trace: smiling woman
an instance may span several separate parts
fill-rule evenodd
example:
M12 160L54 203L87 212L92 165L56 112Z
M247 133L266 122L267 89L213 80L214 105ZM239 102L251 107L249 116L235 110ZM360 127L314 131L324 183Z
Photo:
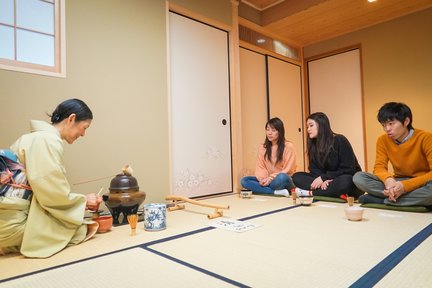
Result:
M51 115L51 124L43 121L31 120L31 132L22 136L12 145L11 149L18 157L19 162L24 165L27 179L33 193L32 198L28 199L4 196L0 196L0 249L3 253L12 252L19 252L27 257L43 258L51 256L68 246L80 243L92 237L98 228L98 224L92 221L84 221L84 212L90 206L102 201L101 197L92 193L85 196L80 194L72 193L66 175L65 165L63 157L64 145L63 140L70 144L80 137L85 135L85 131L90 125L93 118L92 112L84 102L78 99L69 99L58 105Z
M92 112L84 102L78 99L71 99L65 101L58 106L51 115L51 122L53 126L57 128L60 133L61 138L70 144L80 137L85 135L85 131L90 125L93 118Z

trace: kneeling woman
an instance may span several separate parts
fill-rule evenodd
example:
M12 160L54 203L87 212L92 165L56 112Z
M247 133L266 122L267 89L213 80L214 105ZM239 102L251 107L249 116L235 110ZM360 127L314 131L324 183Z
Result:
M93 236L97 229L98 224L92 221L83 220L85 209L93 208L96 203L101 201L98 196L93 193L85 195L73 193L67 180L63 152L64 148L64 141L71 144L80 137L84 136L93 119L93 114L86 104L78 99L69 99L58 105L51 116L51 124L43 121L31 120L31 132L22 136L11 146L11 150L18 156L18 161L25 166L25 174L32 190L32 195L26 192L0 195L0 253L19 252L27 257L44 258L51 256L67 246L80 243Z
M295 172L296 164L296 158L293 144L285 139L285 131L283 122L278 118L272 118L265 124L266 134L264 144L259 146L258 151L258 156L255 171L255 176L247 176L241 179L241 183L243 187L254 192L252 193L289 196L289 190L294 187L292 180L290 176Z
M296 191L299 196L313 195L318 196L326 196L339 198L343 198L347 195L357 198L361 193L355 186L352 179L354 174L361 170L351 145L345 136L339 134L335 134L331 129L328 117L323 112L317 112L310 115L307 119L308 147L309 169L310 173L304 172L298 172L293 175L294 184L297 186Z

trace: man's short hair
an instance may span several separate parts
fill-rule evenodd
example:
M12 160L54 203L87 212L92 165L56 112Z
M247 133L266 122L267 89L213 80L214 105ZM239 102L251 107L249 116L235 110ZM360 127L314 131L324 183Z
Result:
M412 122L412 114L411 110L407 105L403 103L393 102L388 102L383 105L380 109L377 116L378 121L383 124L384 123L388 121L391 121L396 120L402 123L406 120L404 119L409 118L410 121L408 125L408 129L413 129Z

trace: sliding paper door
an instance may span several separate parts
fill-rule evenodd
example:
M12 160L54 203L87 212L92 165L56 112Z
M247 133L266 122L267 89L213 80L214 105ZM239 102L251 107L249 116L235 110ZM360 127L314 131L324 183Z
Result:
M230 112L228 33L219 29L174 13L169 13L169 47L171 95L171 140L172 162L172 194L189 197L195 197L228 192L232 191L231 129Z
M366 154L364 136L363 119L362 84L360 54L360 49L355 49L349 51L313 60L308 62L309 93L310 109L311 113L320 111L326 113L330 120L333 132L345 135L348 139L353 147L354 151L361 166L365 170L367 167L365 165Z
M301 75L301 70L300 66L278 59L272 57L268 57L268 76L269 98L269 107L270 117L278 117L284 122L286 139L292 142L296 150L297 160L297 171L304 171L303 129L304 125L302 118L303 113L302 102Z
M265 124L268 120L267 107L267 94L266 71L266 64L265 55L246 49L240 48L240 67L241 89L242 133L242 139L243 165L242 176L254 175L256 162L258 151L258 146L264 144L265 134Z

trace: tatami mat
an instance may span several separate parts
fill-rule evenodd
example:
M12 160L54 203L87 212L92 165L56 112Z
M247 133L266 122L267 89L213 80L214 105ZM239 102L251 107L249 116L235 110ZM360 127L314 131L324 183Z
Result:
M0 279L12 279L0 284L1 287L28 287L29 282L33 287L82 287L86 286L103 287L131 287L142 284L151 287L168 287L172 285L190 287L349 287L387 257L396 251L431 223L432 213L411 213L373 209L365 209L364 221L352 222L346 219L343 210L346 204L323 202L318 202L309 207L292 206L292 200L281 197L255 196L251 199L241 199L234 195L203 200L207 203L230 206L230 210L224 210L224 217L208 220L207 215L215 209L186 204L186 210L167 212L167 230L155 232L144 231L143 222L139 223L138 236L129 236L129 226L121 226L80 245L68 248L48 259L26 259L20 256L0 257ZM395 285L404 279L412 287L431 287L423 283L430 283L432 243L428 233L416 248L386 275L376 275L380 281L376 287L408 287ZM211 222L222 219L231 220L242 219L260 227L241 233L207 227ZM94 273L94 278L86 279Z
M348 287L375 265L419 231L430 223L430 219L417 214L385 213L372 209L365 212L365 220L360 222L351 222L346 220L343 211L344 205L333 203L316 203L310 207L301 207L247 220L262 226L250 231L239 233L218 229L180 239L151 246L153 249L245 284L254 287Z
M429 237L413 251L398 265L385 276L375 287L405 287L428 288L432 287L432 266L431 262L432 258L432 237Z
M136 246L141 244L195 230L206 226L209 222L206 214L215 212L213 208L202 207L186 203L184 210L167 212L167 229L162 231L152 232L145 231L143 222L138 223L137 236L130 236L130 230L128 225L115 227L109 232L101 234L97 234L93 239L79 245L70 247L51 257L46 259L27 259L18 255L9 255L0 257L0 267L12 267L9 269L0 269L0 280L64 264L89 258L111 252ZM241 199L236 195L220 197L203 200L203 202L219 205L227 205L231 208L224 211L224 219L236 219L246 216L259 214L270 210L282 208L292 204L291 199L275 197L264 197L257 196L252 199Z
M36 274L1 284L1 288L26 288L30 287L35 288L60 288L95 287L234 287L215 278L191 269L139 248L137 248L75 264L62 267L45 272Z

